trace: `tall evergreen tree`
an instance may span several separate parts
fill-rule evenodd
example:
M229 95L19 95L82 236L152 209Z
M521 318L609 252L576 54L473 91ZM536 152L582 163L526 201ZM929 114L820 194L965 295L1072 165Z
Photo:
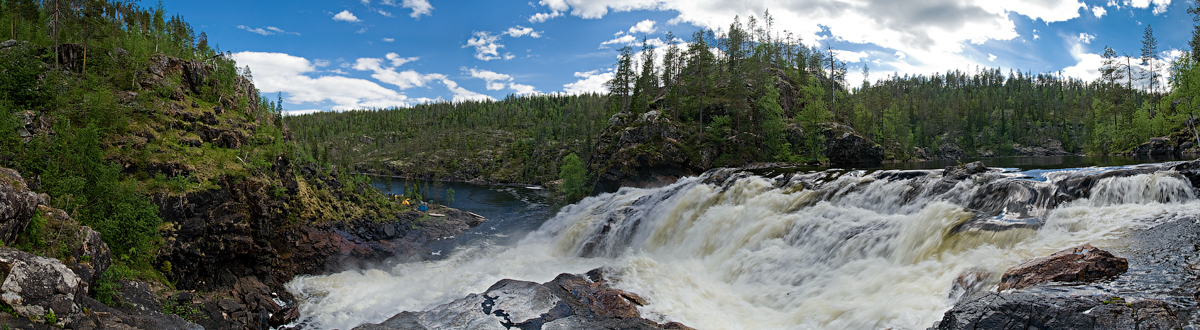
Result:
M1159 66L1162 66L1157 62L1161 59L1157 51L1157 41L1153 34L1153 30L1151 25L1147 24L1143 36L1141 52L1141 65L1146 66L1145 71L1141 77L1146 80L1152 94L1155 92L1155 88L1160 76L1157 71Z

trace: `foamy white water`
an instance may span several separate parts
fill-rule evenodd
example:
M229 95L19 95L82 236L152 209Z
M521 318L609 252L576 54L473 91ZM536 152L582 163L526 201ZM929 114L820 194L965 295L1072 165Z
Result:
M1086 242L1101 247L1118 246L1127 231L1200 213L1200 204L1187 180L1171 171L1103 178L1086 187L1090 194L1059 204L1055 188L1097 169L1048 173L1042 182L1015 179L1016 174L988 173L957 181L942 180L940 172L904 172L909 175L822 172L785 178L764 178L742 174L724 181L722 171L657 189L631 189L589 198L567 207L515 246L471 246L458 249L446 260L399 265L387 270L351 271L325 276L299 277L287 286L301 301L301 314L319 328L348 329L363 323L378 323L401 311L421 311L481 291L503 278L545 282L560 273L581 273L600 266L612 267L615 286L643 295L650 304L642 308L643 316L658 321L677 321L699 329L923 329L938 321L954 302L949 296L954 278L971 268L992 271L992 289L1003 271L1019 262ZM1041 224L1005 230L981 230L963 223Z

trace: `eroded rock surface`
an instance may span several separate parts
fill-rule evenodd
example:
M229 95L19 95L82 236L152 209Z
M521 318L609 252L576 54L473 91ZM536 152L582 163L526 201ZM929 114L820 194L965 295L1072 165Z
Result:
M506 279L499 281L482 294L471 294L466 297L423 312L402 312L379 324L367 324L356 327L357 330L491 329L544 329L691 329L679 323L660 324L640 317L636 307L646 304L645 300L635 294L612 288L604 278L603 270L597 269L587 273L586 277L573 274L561 274L553 280L544 284Z
M1117 257L1106 251L1094 247L1089 244L1085 244L1057 252L1049 256L1036 258L1015 266L1007 271L1001 278L1001 282L998 290L1019 289L1050 281L1061 282L1087 282L1119 275L1128 270L1128 261L1124 258Z
M1031 293L998 293L986 292L971 297L945 313L944 317L934 328L942 330L993 329L997 330L1020 329L1074 329L1134 330L1139 329L1180 329L1181 325L1174 310L1165 302L1154 300L1144 300L1131 303L1115 296L1088 296L1054 297Z

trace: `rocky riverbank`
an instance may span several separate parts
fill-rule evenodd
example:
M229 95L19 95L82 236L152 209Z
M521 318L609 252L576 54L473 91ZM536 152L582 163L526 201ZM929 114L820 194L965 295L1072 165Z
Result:
M420 260L430 255L425 243L460 233L487 220L475 214L452 209L437 209L445 217L430 217L419 211L402 211L384 219L364 217L337 222L290 222L288 200L270 196L264 183L253 180L226 180L221 188L158 200L164 220L163 233L166 241L159 254L160 267L175 289L157 283L100 278L112 263L112 254L98 233L68 217L67 212L49 207L49 196L33 193L18 172L0 167L0 226L6 245L28 248L46 257L8 247L0 247L0 296L3 300L0 324L16 325L18 329L40 329L50 325L84 329L264 329L290 323L299 316L293 300L281 286L297 274L317 274L349 268L366 267L389 259ZM318 179L325 184L336 184L336 178ZM111 308L96 299L113 299Z

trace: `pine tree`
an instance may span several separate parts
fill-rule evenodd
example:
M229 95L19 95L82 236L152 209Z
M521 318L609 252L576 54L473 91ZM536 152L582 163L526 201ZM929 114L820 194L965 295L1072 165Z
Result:
M1142 42L1141 55L1140 59L1142 60L1141 65L1146 66L1146 71L1141 77L1147 80L1151 93L1155 93L1155 87L1159 77L1157 70L1159 65L1157 61L1161 59L1157 52L1157 41L1153 34L1153 30L1151 24L1146 25Z
M1119 77L1119 61L1115 50L1106 45L1102 56L1101 79L1111 85L1113 85Z
M632 58L632 48L629 46L624 46L618 51L620 53L614 74L614 78L608 82L607 87L612 97L612 101L616 103L616 108L620 110L629 110L630 97L632 91L631 85L633 77Z

